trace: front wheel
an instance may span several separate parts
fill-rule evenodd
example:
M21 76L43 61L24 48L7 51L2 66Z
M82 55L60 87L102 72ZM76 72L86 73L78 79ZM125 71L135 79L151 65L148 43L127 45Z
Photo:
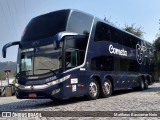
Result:
M112 92L112 85L110 81L111 80L106 79L108 80L105 80L102 86L102 97L106 98L110 96L111 96Z
M98 98L99 97L99 93L100 91L98 82L96 80L92 79L89 86L89 89L87 97L89 100L94 100Z

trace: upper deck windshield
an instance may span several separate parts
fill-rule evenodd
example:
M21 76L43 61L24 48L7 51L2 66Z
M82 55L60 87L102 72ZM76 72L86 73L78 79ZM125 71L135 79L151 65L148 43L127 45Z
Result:
M24 31L24 33L21 40L24 42L29 41L37 40L49 37L49 36L53 36L59 32L67 30L66 29L66 27L69 14L70 11L68 10L60 10L62 11L57 11L49 13L33 18L29 23Z
M38 75L47 73L52 72L55 74L62 68L62 66L60 58L61 52L61 48L54 50L54 44L49 44L51 45L47 45L39 47L27 49L22 49L20 55L21 56L20 63L20 70L21 74L28 75Z
M57 33L65 31L78 33L80 34L84 34L89 35L90 32L93 19L93 16L91 16L87 14L80 12L72 10L59 10L61 11L57 11L46 14L33 18L29 23L26 28L22 37L21 41L25 42L37 40L46 38L52 36L56 35Z

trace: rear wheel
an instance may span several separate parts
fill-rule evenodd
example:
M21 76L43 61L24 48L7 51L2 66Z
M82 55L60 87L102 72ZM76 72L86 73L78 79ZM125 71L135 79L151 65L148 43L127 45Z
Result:
M141 77L140 82L139 90L144 90L145 88L145 83L143 79Z
M92 79L89 86L89 89L87 97L89 100L94 100L98 98L99 97L99 93L100 91L98 82L94 79Z
M112 92L112 85L109 79L105 80L105 81L102 86L102 97L106 98L110 96L111 96Z
M145 79L145 89L148 89L148 81L149 80Z

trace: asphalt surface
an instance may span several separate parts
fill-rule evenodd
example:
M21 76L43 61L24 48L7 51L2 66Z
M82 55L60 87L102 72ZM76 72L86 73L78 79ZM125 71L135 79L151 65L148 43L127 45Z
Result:
M101 113L111 111L145 111L141 113L143 113L146 111L150 112L154 115L153 111L158 111L158 114L160 114L160 83L154 83L154 84L150 86L147 90L141 91L126 90L124 91L116 91L111 97L107 98L100 98L96 100L88 101L86 98L82 97L76 98L72 98L68 100L64 100L60 102L56 102L52 100L48 99L25 99L21 100L16 98L15 96L7 97L0 97L0 110L1 112L8 111L12 111L23 112L27 111L32 112L37 112L42 111L40 112L45 112L46 117L41 117L35 119L37 119L43 120L58 119L107 119L105 118L104 117L105 115L101 117L99 114L101 112L95 113L97 111L103 111ZM85 115L85 111L93 111L89 113L91 114L97 114L98 118L92 117L96 115L94 115L90 117L81 117L79 118L75 117L77 113L73 111L82 111L83 112L79 112L80 117L81 116L88 116L86 115ZM72 111L70 114L74 117L67 117L66 118L64 114L59 114L59 113L63 113L67 112L68 111ZM156 117L156 115L152 117L141 117L144 119L160 119L160 117ZM57 114L61 115L59 117L51 118L52 114L55 114L55 110L56 111L60 112ZM119 119L119 117L109 117L108 119ZM13 119L17 120L18 119L23 119L21 118L14 117ZM133 117L129 119L135 119L140 118L138 117ZM128 117L123 117L123 119L128 119L130 118ZM1 119L10 119L12 118L0 118ZM31 120L36 118L29 118L31 119ZM29 119L24 117L24 119Z

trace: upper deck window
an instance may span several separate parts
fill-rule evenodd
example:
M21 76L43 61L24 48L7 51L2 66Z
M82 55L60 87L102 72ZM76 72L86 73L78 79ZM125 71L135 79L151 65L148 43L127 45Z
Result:
M102 22L97 22L96 27L95 36L94 37L94 41L108 41L120 44L122 44L122 40L121 31L109 25Z
M67 31L74 32L81 34L89 34L90 32L91 27L93 18L92 16L79 12L75 11L73 11L69 20L68 25Z

